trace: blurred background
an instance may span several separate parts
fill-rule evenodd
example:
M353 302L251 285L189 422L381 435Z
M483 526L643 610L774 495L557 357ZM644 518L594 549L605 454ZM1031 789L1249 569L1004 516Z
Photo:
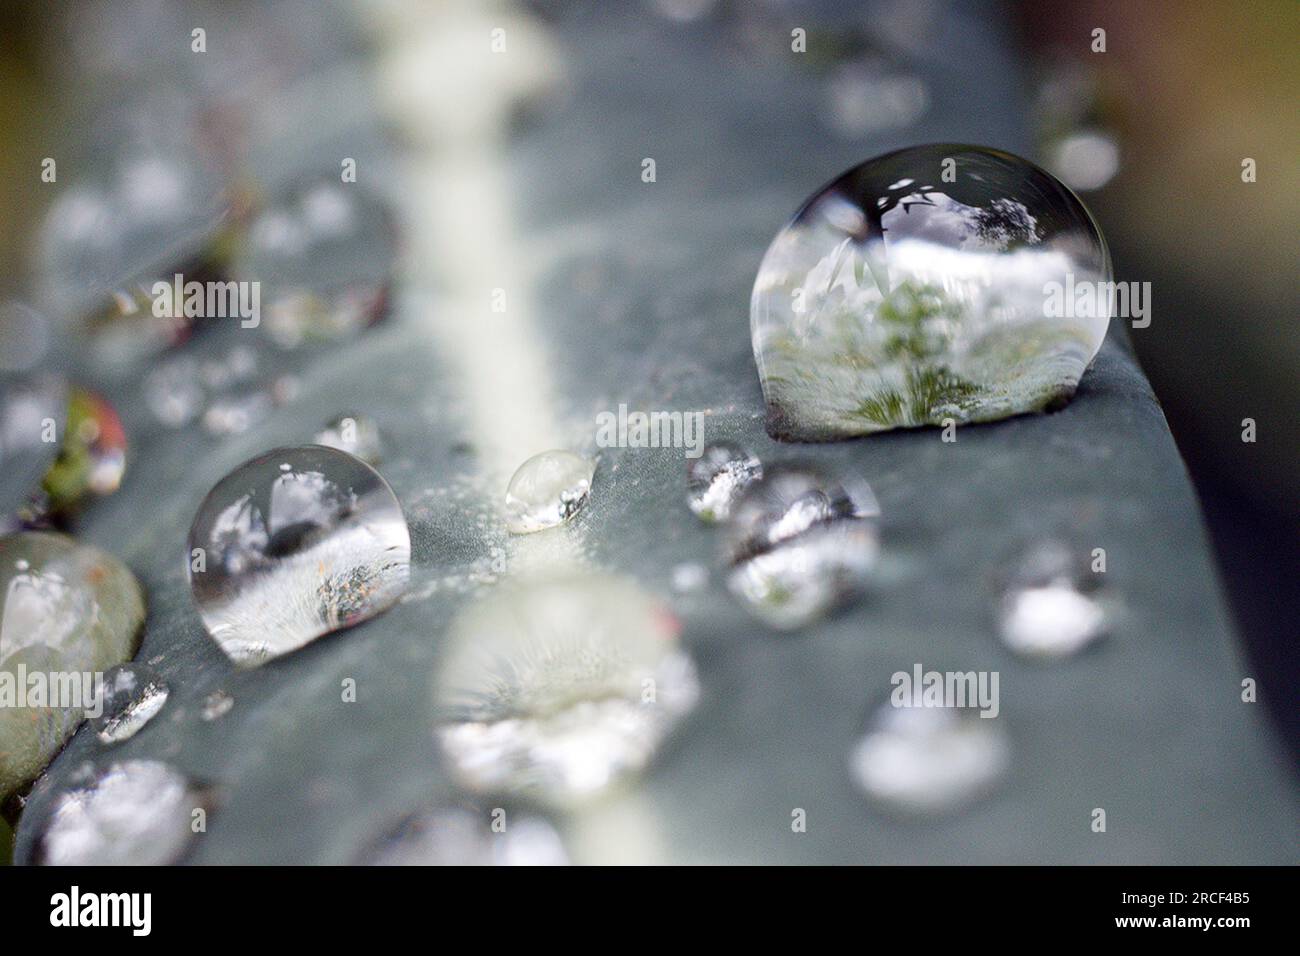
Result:
M957 116L951 136L970 139L977 128L1019 131L1033 146L1032 158L1071 185L1091 208L1110 245L1117 279L1152 283L1153 322L1129 337L1162 405L1201 501L1226 593L1265 703L1294 752L1300 739L1300 651L1294 638L1300 613L1299 427L1292 390L1300 379L1295 237L1300 210L1299 5L1291 1L1223 3L1205 0L984 3L938 0L839 3L772 0L644 0L619 5L628 20L654 19L690 37L724 37L726 49L743 50L721 68L755 70L754 37L773 24L808 24L810 65L825 90L820 126L828 143L861 159L906 142L908 128L923 122L932 141L936 117ZM164 255L182 259L204 250L293 175L337 172L338 151L303 122L320 90L330 90L333 104L367 103L338 93L363 79L352 67L387 42L406 5L398 2L118 2L6 3L0 14L0 287L0 298L34 305L49 323L10 307L0 312L0 372L50 366L106 379L107 362L130 368L141 359L88 343L85 324L106 290ZM1010 71L1018 97L994 104L950 101L966 23L1007 35L1011 53L988 68ZM142 252L117 236L97 237L107 190L114 190L112 215L152 229L165 222L174 246ZM273 389L256 402L192 410L214 429L239 429L283 397ZM580 2L488 5L558 31ZM222 56L193 57L187 39L197 23L222 42ZM541 69L527 82L562 98L563 80ZM604 57L598 43L564 47L564 56ZM512 122L527 125L534 99L524 90ZM362 306L324 334L369 321ZM41 180L45 158L58 157L57 182ZM299 152L298 160L277 152L277 129ZM142 156L170 156L172 167L132 159L138 145ZM1241 440L1246 418L1256 421L1257 441ZM88 235L95 255L79 259L66 251L86 248ZM1256 181L1242 181L1246 159L1253 160ZM1095 50L1095 29L1105 29L1105 50ZM284 342L314 332L287 327Z

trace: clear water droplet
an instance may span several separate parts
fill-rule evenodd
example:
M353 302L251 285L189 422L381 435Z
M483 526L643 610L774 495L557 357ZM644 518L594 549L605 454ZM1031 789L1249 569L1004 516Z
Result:
M1092 573L1082 553L1058 541L1047 541L1031 547L1009 575L999 603L999 630L1005 644L1021 655L1040 658L1063 658L1079 652L1107 634L1111 625L1109 608L1097 575Z
M38 859L44 865L162 865L176 862L192 839L191 818L193 810L204 805L202 795L179 771L159 761L131 760L111 764L87 783L59 796L41 836Z
M725 551L730 569L727 585L755 616L774 628L786 630L804 627L861 593L878 556L878 530L874 519L881 513L873 493L865 481L834 478L813 465L781 463L768 468L762 478L752 483L736 504L725 532Z
M736 499L747 486L762 475L762 465L758 458L744 449L730 443L719 443L707 446L700 457L688 462L687 471L688 505L694 514L706 522L721 522L727 518Z
M218 690L211 693L204 698L200 715L202 720L210 722L218 719L226 714L233 708L235 701L232 695L222 690Z
M581 509L588 497L595 471L595 463L569 451L551 450L534 456L523 463L511 478L506 491L506 517L508 530L517 534L532 533L560 525Z
M1010 760L1010 747L998 718L980 717L980 711L972 708L901 706L885 703L874 712L864 735L851 750L849 764L853 780L867 796L884 809L905 815L936 815L955 811L989 792L1005 772Z
M633 583L610 575L562 576L505 585L465 609L449 629L447 651L434 680L436 735L458 781L474 791L518 792L556 804L570 804L603 792L619 779L646 766L670 731L695 704L699 689L693 662L678 646L678 622Z
M368 416L351 413L333 418L315 437L314 443L340 449L372 465L376 465L382 460L383 440L377 422Z
M103 694L100 703L101 715L91 722L99 740L106 744L120 743L136 735L164 706L170 694L165 682L156 674L143 666L131 663L115 668L104 675Z
M768 408L768 430L774 437L798 440L836 439L900 427L987 421L1055 406L1069 399L1104 338L1110 315L1109 301L1102 300L1094 312L1049 297L1052 282L1073 289L1111 279L1109 256L1097 227L1078 199L1053 177L1022 159L992 149L939 144L894 151L853 168L812 197L768 247L750 300L753 347Z
M339 450L312 445L273 450L241 465L218 483L203 501L191 527L189 576L196 605L211 636L238 665L253 666L296 649L326 633L356 624L385 610L397 601L409 582L410 537L402 509L387 482L367 464ZM195 570L195 549L202 549L204 570Z
M513 814L506 818L505 829L498 832L492 830L488 813L458 807L440 807L420 812L407 819L366 856L364 862L370 865L391 866L470 866L484 865L513 866L562 866L568 864L568 858L559 835L549 823L539 817Z

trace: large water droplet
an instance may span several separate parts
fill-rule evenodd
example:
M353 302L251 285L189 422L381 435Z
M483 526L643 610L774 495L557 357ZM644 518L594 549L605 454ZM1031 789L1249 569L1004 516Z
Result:
M866 795L885 809L907 815L930 815L954 811L987 793L1002 776L1009 762L1010 748L998 719L981 717L978 709L953 707L897 706L887 702L875 712L865 733L850 753L850 769L853 779Z
M509 530L517 534L536 532L562 524L578 511L587 500L595 470L595 463L576 454L561 450L551 450L534 456L523 463L510 480L506 494L506 517Z
M625 774L644 768L677 721L694 705L699 690L692 661L678 646L676 621L634 584L620 578L590 575L557 577L504 586L463 611L449 630L446 656L435 679L436 735L457 777L466 787L483 792L522 792L555 803L570 803L601 792Z
M102 713L92 723L100 742L107 744L120 743L136 735L164 706L170 694L166 684L157 674L139 664L125 664L105 674L101 701Z
M768 408L768 429L775 437L800 440L834 439L900 427L993 420L1067 401L1104 338L1110 314L1109 300L1078 306L1072 291L1111 279L1109 256L1096 226L1078 199L1051 175L1010 154L982 148L939 144L900 150L858 165L814 195L775 238L760 267L751 302L753 346Z
M406 820L364 859L366 864L389 866L467 865L542 866L567 865L568 859L559 835L551 825L538 817L522 815L510 817L500 832L493 831L488 814L459 807L439 807L416 814Z
M1031 547L1009 576L999 604L999 629L1004 642L1017 653L1040 658L1061 658L1076 653L1105 635L1110 627L1110 613L1096 574L1092 573L1080 553L1057 541L1050 541Z
M688 505L695 514L706 522L720 522L727 518L735 501L747 486L762 475L762 464L756 456L733 444L719 443L706 447L700 457L689 462L687 468Z
M38 858L45 865L163 865L177 861L192 837L191 818L194 809L203 807L203 796L180 772L161 762L133 760L111 764L86 785L64 793L58 798L42 835Z
M189 537L190 580L195 602L209 633L237 664L252 666L298 648L324 634L364 621L394 604L408 584L410 552L409 531L399 503L385 480L365 463L341 451L314 445L274 450L245 463L221 480L205 498L194 520Z
M878 531L874 520L880 513L874 494L863 480L839 480L811 465L779 464L769 467L763 477L751 485L736 504L726 530L726 555L730 565L728 586L759 619L781 630L805 626L860 593L874 565L878 552Z
M78 676L80 700L49 700L50 706L0 706L0 798L34 778L63 744L94 699L95 686L85 686L84 676L122 663L134 656L144 615L144 596L133 574L112 556L59 534L27 532L0 537L0 671L9 687L17 688L19 673L52 672Z

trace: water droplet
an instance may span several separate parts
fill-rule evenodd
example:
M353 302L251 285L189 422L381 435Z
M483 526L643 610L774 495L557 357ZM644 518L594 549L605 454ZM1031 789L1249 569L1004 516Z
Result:
M688 504L693 513L706 522L720 522L727 518L736 499L747 486L762 475L762 465L758 458L740 447L727 443L720 443L707 446L699 458L689 461L687 468Z
M539 817L522 815L506 817L504 831L493 832L488 813L457 807L441 807L420 812L407 819L365 858L369 865L396 866L463 866L467 865L542 866L561 866L569 864L560 836L549 823Z
M111 764L88 783L59 796L42 835L38 858L44 865L162 865L176 862L192 838L191 817L193 810L203 805L202 796L181 773L164 763L144 760L131 760Z
M214 400L204 412L202 422L204 430L213 436L221 436L243 434L250 428L262 421L270 414L274 404L271 396L262 390L254 390L246 393L222 396Z
M839 65L828 83L829 108L826 114L832 129L848 139L859 139L865 135L907 126L915 122L924 114L929 102L929 92L921 77L895 71L882 61L867 59Z
M1030 549L1010 575L1000 600L999 628L1004 643L1019 654L1039 658L1062 658L1078 652L1105 635L1110 627L1109 613L1097 575L1091 572L1081 553L1058 541L1042 542Z
M326 633L364 621L395 603L409 582L410 537L402 509L387 482L369 466L344 452L319 446L275 449L238 467L215 486L202 503L190 531L189 554L203 548L205 571L188 566L195 603L211 636L236 663L250 667L296 649Z
M386 205L376 197L352 185L326 181L300 183L283 199L266 210L250 228L248 272L262 280L266 289L265 329L280 347L292 349L312 341L329 342L349 337L383 318L387 307L389 276L392 264L392 224Z
M557 804L569 804L602 792L621 777L646 767L666 736L697 700L698 688L693 662L678 647L677 622L634 584L620 578L588 575L558 577L505 585L465 609L449 629L447 651L435 679L436 735L458 781L474 791L519 792Z
M701 589L707 585L709 577L708 569L702 565L693 563L682 563L673 567L671 574L672 589L679 593L691 593Z
M56 439L62 437L62 429L67 419L67 388L62 379L50 374L5 382L0 391L0 518L13 523L12 517L24 508L55 460L59 442L46 440L49 423L54 423Z
M333 419L315 436L314 443L343 450L372 465L377 465L382 458L383 440L377 423L370 417L357 414L344 414Z
M223 690L217 690L206 696L203 702L200 716L202 720L211 722L218 719L230 711L233 707L235 702L233 696Z
M200 383L198 362L188 357L178 357L156 365L145 377L143 385L143 394L145 402L158 421L169 427L180 427L194 420L202 409L206 394Z
M75 512L91 497L111 494L119 488L125 471L127 442L121 421L113 407L101 397L87 390L74 387L69 393L67 417L57 458L42 480L42 490L46 499L41 509L50 515L64 517Z
M106 744L120 743L136 735L164 707L169 695L169 689L163 680L155 673L137 664L124 664L105 674L101 701L101 715L91 722L100 741Z
M61 535L42 532L26 532L0 537L0 668L15 682L20 670L84 674L102 671L131 659L135 652L144 615L144 595L132 573L112 556ZM0 707L0 798L35 777L70 736L87 706L93 703L94 686L80 686L80 699L58 701L59 706Z
M569 451L551 450L534 456L523 463L510 480L506 495L506 510L507 526L512 533L520 534L535 532L560 525L581 509L588 497L595 471L595 463Z
M897 151L858 165L812 197L768 247L750 301L753 346L768 408L768 431L780 439L826 440L903 427L992 420L1055 406L1069 399L1104 338L1110 315L1109 299L1094 300L1095 309L1051 299L1050 289L1073 290L1111 279L1109 256L1096 226L1077 198L1049 174L1012 155L981 148L939 144Z
M904 707L886 703L875 712L864 735L850 752L850 775L865 794L884 809L907 815L934 815L955 811L987 793L1003 775L1009 763L1010 747L998 719L981 717L975 708L909 706Z
M878 555L878 531L874 520L881 511L869 486L863 480L835 479L812 465L782 464L771 466L738 500L726 529L725 548L730 568L728 584L733 593L761 620L775 628L787 630L803 627L856 596L867 580Z

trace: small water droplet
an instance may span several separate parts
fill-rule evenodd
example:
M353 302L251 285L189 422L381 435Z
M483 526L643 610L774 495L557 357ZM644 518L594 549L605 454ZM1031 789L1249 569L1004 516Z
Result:
M364 862L370 865L391 866L462 866L471 865L528 866L562 866L568 864L568 858L559 835L549 823L535 816L522 815L505 818L505 829L498 832L492 830L488 813L458 807L440 807L420 812L407 819L366 856Z
M120 419L113 407L101 397L85 389L74 387L69 392L67 417L57 458L42 480L42 490L45 496L44 508L47 514L65 517L75 512L91 497L111 494L119 488L125 471L127 442Z
M705 448L701 456L689 462L687 468L688 507L705 522L721 522L727 518L735 501L747 486L762 475L762 465L758 458L744 449L730 443L716 443Z
M221 396L213 400L203 414L202 422L205 432L215 436L222 436L242 434L265 419L270 413L274 405L273 397L264 390L256 389L248 392Z
M464 610L449 629L446 654L435 677L436 736L458 780L470 789L485 792L520 792L557 804L569 804L600 793L621 778L646 766L670 731L695 704L699 689L692 660L678 647L677 621L633 583L617 577L593 575L558 577L504 585Z
M854 781L868 797L887 810L907 815L936 815L954 811L986 794L1002 776L1009 764L1010 748L998 718L982 718L978 709L953 707L897 706L887 702L876 710L865 733L850 753L850 770Z
M106 673L104 678L101 715L91 722L100 741L106 744L120 743L136 735L164 707L169 695L168 687L159 676L146 668L136 664L125 664Z
M694 563L682 563L673 567L671 574L671 581L673 590L679 593L691 593L701 589L707 585L709 577L708 569L702 565Z
M58 797L41 837L38 859L44 865L163 865L176 862L192 838L191 813L203 804L202 796L181 773L161 761L131 760L111 764L88 783L68 791Z
M378 425L373 418L363 415L350 413L333 418L314 438L314 443L342 450L372 465L376 465L382 460L383 442Z
M223 690L217 690L206 696L203 702L200 716L203 721L214 721L228 713L233 707L235 702L233 696Z
M560 525L581 509L588 497L595 471L595 463L569 451L551 450L534 456L523 463L509 481L506 496L506 516L508 529L515 534L532 533Z
M67 417L67 387L62 379L52 375L40 376L6 381L0 389L0 522L0 526L17 524L15 517L26 505L55 460L59 447L57 441L45 441L51 421L58 431L55 437L60 440Z
M215 485L200 507L190 531L189 550L203 549L205 570L188 567L195 603L211 636L236 663L250 667L298 648L324 634L362 622L395 604L409 582L410 536L401 508L389 485L371 467L344 452L315 445L273 450L240 466Z
M146 376L143 385L143 394L145 402L158 421L169 427L180 427L194 420L202 409L205 398L205 392L199 381L199 368L197 362L188 357L177 357L156 365Z
M776 628L787 630L805 626L859 594L877 560L879 534L874 520L881 511L866 481L833 478L815 466L783 463L768 468L762 478L752 483L736 504L725 533L725 551L730 567L728 586L759 619Z
M1110 624L1107 604L1096 574L1092 574L1082 553L1058 541L1047 541L1031 547L1008 577L999 605L999 629L1004 643L1017 653L1037 658L1061 658L1075 654L1107 634Z
M937 144L896 151L856 166L810 199L771 243L758 273L750 303L753 347L768 409L768 432L780 439L829 440L902 427L988 421L1056 406L1069 399L1105 336L1110 316L1109 299L1076 309L1073 290L1111 279L1109 259L1098 229L1078 198L1052 176L1016 156L982 148ZM1050 297L1053 287L1071 298L1068 304Z

